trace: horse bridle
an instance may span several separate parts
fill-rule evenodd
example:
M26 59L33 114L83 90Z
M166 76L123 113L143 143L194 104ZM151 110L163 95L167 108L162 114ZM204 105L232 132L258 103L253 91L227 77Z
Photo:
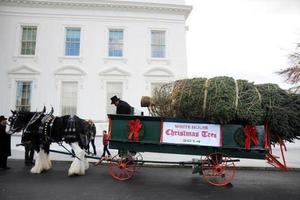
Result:
M9 127L9 132L12 134L16 133L18 129L18 128L13 129L12 126L13 128L16 122L16 120L19 116L19 113L17 112L12 114L14 115L8 118L9 125L8 123ZM19 129L22 130L23 126L22 128Z

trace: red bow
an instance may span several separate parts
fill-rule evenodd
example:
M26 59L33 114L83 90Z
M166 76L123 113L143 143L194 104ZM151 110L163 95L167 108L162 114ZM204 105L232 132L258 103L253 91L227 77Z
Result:
M252 125L245 125L247 126L243 127L243 131L245 136L245 149L249 150L251 145L251 141L256 145L260 144L259 143L259 141L257 137L256 127Z
M142 124L140 120L138 119L134 120L130 120L128 124L130 129L130 134L129 132L128 140L133 140L137 142L139 141L139 131L142 127Z

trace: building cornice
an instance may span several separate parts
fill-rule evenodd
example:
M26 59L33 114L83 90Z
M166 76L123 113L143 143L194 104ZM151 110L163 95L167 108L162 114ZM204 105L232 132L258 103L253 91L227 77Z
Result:
M155 68L151 69L144 73L144 76L147 77L174 77L174 74L169 69L160 67Z
M101 0L0 0L1 4L20 6L41 7L45 8L46 7L69 8L78 9L101 9L108 10L131 11L144 12L165 13L169 13L183 15L187 18L192 10L192 6L185 5L167 4L153 3L135 2L123 1Z
M78 67L74 66L65 66L63 67L62 67L58 69L54 72L54 75L68 75L79 76L83 76L87 74L84 71Z
M102 70L99 74L99 76L128 76L132 75L128 72L117 67L113 67L108 69Z
M40 72L30 67L24 65L13 69L9 71L8 72L9 75L39 75L40 73Z

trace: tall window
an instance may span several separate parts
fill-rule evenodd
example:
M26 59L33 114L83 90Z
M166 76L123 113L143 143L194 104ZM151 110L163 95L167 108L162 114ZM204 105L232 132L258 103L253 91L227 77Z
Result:
M66 28L65 48L65 56L79 56L80 54L80 37L81 29L79 28Z
M109 30L109 57L123 57L123 30Z
M122 98L123 84L122 82L107 82L107 98L106 102L107 114L116 114L116 108L115 106L111 104L111 100L110 99L112 96L117 95L117 97Z
M151 33L151 54L152 58L165 58L166 54L165 52L166 52L165 35L166 32L164 31L152 30Z
M31 98L32 82L28 81L17 81L16 101L16 110L19 111L30 111L31 109Z
M78 87L78 83L76 82L62 82L61 89L61 114L64 115L75 115L77 112L77 103Z
M36 42L37 28L36 26L22 26L22 33L21 50L21 55L35 55L36 46Z

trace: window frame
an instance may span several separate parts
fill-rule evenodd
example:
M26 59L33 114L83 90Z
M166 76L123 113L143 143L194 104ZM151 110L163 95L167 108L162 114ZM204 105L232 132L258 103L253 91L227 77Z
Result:
M121 62L125 64L128 62L127 56L128 50L127 38L128 32L128 28L125 26L120 26L116 25L114 26L106 25L104 30L105 34L105 38L104 53L103 59L104 63L108 63L112 61ZM112 30L123 30L123 56L121 57L110 57L109 54L109 31Z
M21 28L21 38L20 51L20 55L25 56L35 56L36 54L37 38L37 32L38 28L39 27L35 26L22 25ZM35 29L35 40L25 40L24 42L23 38L24 34L24 29L26 28L30 29L31 27L32 31L34 27ZM33 48L34 53L32 54L26 54L26 51L30 51L30 48L25 48L23 45L23 43L34 43L34 50ZM25 50L25 52L23 55L22 51L23 53L23 46ZM32 34L32 33L33 32L29 33Z
M76 111L75 115L79 114L78 113L79 107L78 108L79 102L79 93L80 81L76 80L61 80L60 83L60 88L58 92L59 92L59 109L60 115L67 115L63 113L63 83L75 83L77 84L76 91L77 89L76 94L77 92L76 97Z
M82 38L83 30L82 26L64 26L64 32L63 49L63 57L72 58L77 58L81 57L82 51ZM78 29L80 30L79 45L79 50L78 55L66 55L67 39L67 30L70 29Z
M149 53L150 59L155 60L164 60L168 59L168 33L167 29L155 28L150 28L149 31L149 46L150 50ZM152 40L152 32L156 32L154 31L159 32L164 32L164 38L165 36L164 41L165 39L164 44L165 42L164 47L164 57L153 57L152 52L152 45L153 47Z
M32 107L33 92L33 88L34 84L33 80L20 80L16 79L15 82L15 101L14 106L16 110L19 110L18 107L22 107L29 106L29 109L24 111L31 111ZM18 103L18 83L20 82L24 83L22 84L23 86L25 82L26 83L30 83L30 87L28 88L30 88L29 97L29 105L22 105L22 103L19 106ZM21 100L22 98L23 94L22 96L21 94ZM21 92L22 94L24 93L22 92ZM22 102L22 100L20 101Z
M15 48L14 53L13 60L16 61L20 58L31 58L35 60L33 61L36 61L38 57L40 49L40 33L41 29L40 24L34 23L20 23L16 24L16 37ZM22 45L22 41L23 27L25 27L26 26L33 26L37 28L36 35L35 55L25 55L21 54Z
M109 26L107 33L107 57L110 58L116 58L116 59L120 58L124 58L125 40L125 30L124 28L110 27ZM116 56L110 55L110 44L111 46L110 39L110 35L111 31L122 31L122 56ZM120 44L118 43L112 43L115 44Z

